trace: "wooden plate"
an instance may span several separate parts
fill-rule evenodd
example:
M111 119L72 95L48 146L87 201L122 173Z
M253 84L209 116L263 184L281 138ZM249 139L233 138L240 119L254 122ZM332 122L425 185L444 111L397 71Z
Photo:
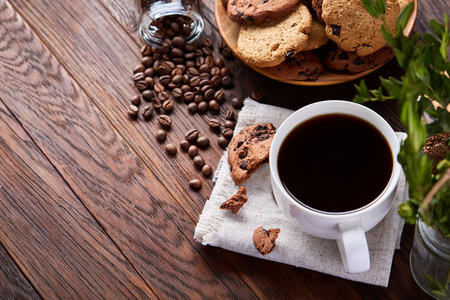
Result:
M250 67L256 71L270 78L283 82L296 85L309 86L320 86L331 85L346 82L360 78L372 72L382 66L382 65L370 70L358 73L353 73L346 71L340 71L340 72L327 69L321 74L317 80L313 81L306 81L286 80L276 77L271 74L269 74L262 68L255 67L247 64ZM236 56L240 58L236 51L238 35L240 24L231 20L228 16L227 12L222 0L215 0L215 16L219 31L223 39ZM412 32L417 16L417 4L418 0L414 0L414 8L404 31L404 35L408 35Z

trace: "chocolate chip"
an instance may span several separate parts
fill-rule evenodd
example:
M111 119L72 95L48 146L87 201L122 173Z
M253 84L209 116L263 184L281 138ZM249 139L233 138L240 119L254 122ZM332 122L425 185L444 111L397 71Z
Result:
M345 51L343 52L338 55L338 59L341 60L348 60L349 58L348 53Z
M243 170L247 170L248 164L248 160L244 160L240 163L239 167Z
M331 25L332 30L332 34L336 36L340 36L341 26L336 25L332 24L334 25Z

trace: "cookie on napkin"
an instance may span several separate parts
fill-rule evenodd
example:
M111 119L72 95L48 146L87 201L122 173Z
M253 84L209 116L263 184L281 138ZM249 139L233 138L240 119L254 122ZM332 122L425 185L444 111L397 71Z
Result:
M248 126L232 138L228 150L228 162L230 169L232 179L236 185L240 185L252 175L255 171L259 169L261 165L268 162L270 148L275 132L275 126L271 123L261 123Z

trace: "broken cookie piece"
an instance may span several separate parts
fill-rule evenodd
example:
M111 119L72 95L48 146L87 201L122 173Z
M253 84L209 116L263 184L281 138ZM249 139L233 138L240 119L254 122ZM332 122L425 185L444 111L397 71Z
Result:
M228 162L230 169L232 178L236 185L240 185L245 181L263 164L268 162L270 148L275 132L275 127L270 123L261 123L246 127L240 132L232 138L228 150Z
M220 206L220 209L226 209L232 211L233 214L236 214L240 209L248 200L246 196L246 188L243 186L241 186L237 193L230 198L226 201Z
M257 228L256 228L253 235L253 242L258 251L263 255L265 255L269 253L273 250L275 246L275 242L278 237L279 232L280 234L280 228L266 230L261 226Z

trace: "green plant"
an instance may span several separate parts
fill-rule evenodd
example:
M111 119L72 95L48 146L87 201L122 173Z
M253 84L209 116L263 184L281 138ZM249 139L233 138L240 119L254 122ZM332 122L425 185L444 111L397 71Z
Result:
M381 87L370 91L363 80L356 86L357 92L354 101L360 103L371 101L381 101L396 99L399 105L400 119L409 137L402 143L398 159L403 168L409 187L409 199L399 207L399 214L409 223L415 223L418 214L426 224L436 229L446 237L450 237L450 154L440 161L436 166L437 173L433 169L433 163L422 150L428 135L444 132L450 132L450 64L447 60L450 40L449 35L449 17L445 13L443 24L435 20L430 20L430 26L433 33L416 34L411 38L406 37L403 32L413 8L413 3L408 4L399 15L396 25L395 32L391 31L384 20L386 9L385 0L361 0L370 14L384 21L381 29L384 37L390 47L394 49L395 57L400 67L404 70L404 74L399 80L395 78L380 78ZM422 117L425 112L435 120L429 124L425 124ZM446 139L447 146L450 141Z

